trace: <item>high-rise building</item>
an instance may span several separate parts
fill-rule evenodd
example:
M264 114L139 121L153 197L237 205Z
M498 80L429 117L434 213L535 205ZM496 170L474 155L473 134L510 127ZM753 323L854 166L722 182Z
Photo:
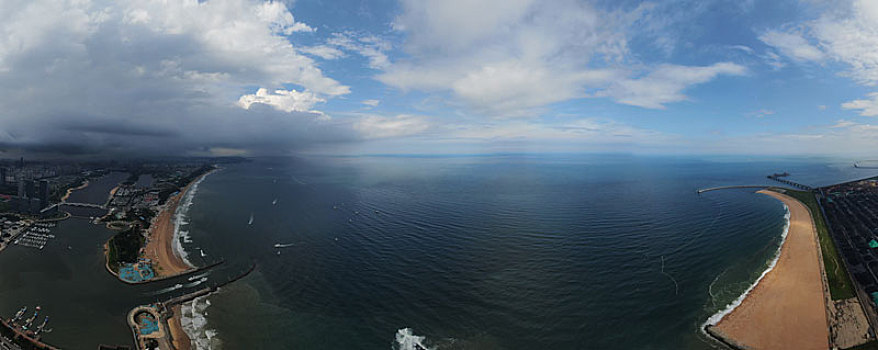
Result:
M49 196L49 184L47 180L40 180L39 185L39 191L38 196L40 203L40 209L44 208L48 206Z
M28 198L36 198L36 186L34 180L26 180L24 181L25 185L25 196Z
M19 198L24 198L26 197L25 186L24 180L19 180L18 183L18 191L17 193Z
M0 185L5 185L7 182L7 169L4 167L0 167Z

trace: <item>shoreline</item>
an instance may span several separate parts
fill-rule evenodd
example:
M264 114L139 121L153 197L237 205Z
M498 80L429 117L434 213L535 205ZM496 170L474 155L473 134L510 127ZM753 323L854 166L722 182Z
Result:
M704 323L702 330L716 340L734 348L771 349L776 348L829 349L829 334L825 293L817 234L811 214L806 206L794 198L777 192L763 190L756 192L776 198L786 206L789 214L788 225L777 254L770 265L748 290L723 310L712 316Z
M709 333L709 327L714 326L740 306L743 302L759 284L763 280L766 275L774 269L780 257L783 246L786 242L789 233L790 223L790 208L785 204L783 205L786 211L785 218L785 223L783 231L781 235L781 242L767 267L753 283L739 296L734 300L728 304L721 310L714 314L703 323L701 328ZM718 339L724 343L726 340Z
M188 184L177 194L168 199L163 208L155 218L147 233L147 242L144 248L145 252L155 265L154 269L157 279L165 278L190 272L196 268L186 257L186 253L183 249L180 241L180 223L178 217L181 203L198 185L204 178L217 170L215 169L199 176Z
M191 340L182 325L182 309L181 305L174 305L172 308L172 315L167 319L167 323L172 342L172 345L175 350L191 350Z
M63 203L72 195L73 191L80 190L85 188L89 185L89 181L88 180L84 180L83 184L77 187L73 188L69 188L66 190L66 194L61 198L60 197L60 202Z

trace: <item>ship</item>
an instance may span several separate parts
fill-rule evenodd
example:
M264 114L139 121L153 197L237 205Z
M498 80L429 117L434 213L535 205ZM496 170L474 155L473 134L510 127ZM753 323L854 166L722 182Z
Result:
M254 217L253 213L251 213L248 223L248 225L252 225L253 221L254 221Z

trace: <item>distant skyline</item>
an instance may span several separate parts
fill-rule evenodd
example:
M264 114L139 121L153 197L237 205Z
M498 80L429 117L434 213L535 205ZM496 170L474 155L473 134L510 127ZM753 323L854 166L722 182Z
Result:
M869 0L629 1L442 0L308 1L192 0L178 1L0 0L0 157L191 155L235 155L545 152L614 152L684 154L836 155L878 157L878 2Z

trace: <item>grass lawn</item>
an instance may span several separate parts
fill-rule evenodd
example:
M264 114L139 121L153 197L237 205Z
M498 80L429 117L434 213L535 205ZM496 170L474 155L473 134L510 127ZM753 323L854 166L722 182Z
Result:
M784 192L805 204L809 209L814 219L822 252L824 267L826 273L832 300L839 300L851 298L855 296L854 288L852 282L849 277L834 242L830 236L827 226L814 194L810 192L787 190Z

